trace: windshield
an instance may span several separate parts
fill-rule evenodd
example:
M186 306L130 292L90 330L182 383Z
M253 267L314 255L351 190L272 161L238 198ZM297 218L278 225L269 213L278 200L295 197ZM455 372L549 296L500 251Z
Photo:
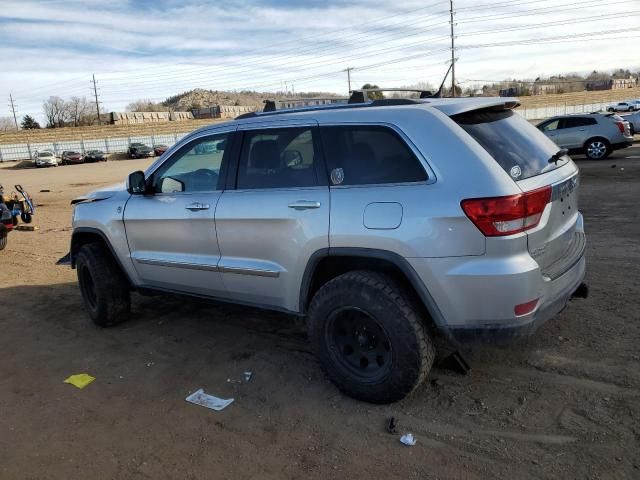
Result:
M52 155L52 153L50 152L41 152L37 154L39 155L37 156L42 157L51 157Z
M570 158L564 155L556 162L549 163L553 156L561 149L534 126L518 114L510 110L497 110L489 109L463 113L452 117L458 124L482 146L514 180L521 180L550 171L566 163Z

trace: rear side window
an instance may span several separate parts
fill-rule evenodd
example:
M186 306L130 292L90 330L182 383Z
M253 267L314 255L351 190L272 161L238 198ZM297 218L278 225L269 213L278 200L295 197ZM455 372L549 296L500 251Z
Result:
M237 189L287 188L316 186L319 184L316 172L316 167L319 157L314 139L314 130L308 127L271 129L248 131L244 133L237 180Z
M333 185L354 185L414 182L427 180L427 174L418 159L400 136L390 128L382 126L370 126L347 125L321 127L324 151Z
M563 165L568 161L568 157L563 157L555 163L550 163L550 159L561 149L525 119L511 110L497 110L490 109L467 112L451 117L486 150L507 173L515 180L520 180L550 171Z
M594 125L598 123L594 118L588 117L568 117L564 119L564 123L563 128L573 128L585 126Z

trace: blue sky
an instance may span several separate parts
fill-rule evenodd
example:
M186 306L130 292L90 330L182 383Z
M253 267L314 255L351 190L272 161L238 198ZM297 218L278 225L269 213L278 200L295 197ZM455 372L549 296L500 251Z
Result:
M318 1L224 0L212 2L201 0L121 0L99 1L77 0L2 0L0 11L0 97L15 96L21 114L29 113L41 116L41 102L49 96L90 96L90 74L96 73L105 110L122 110L127 103L142 98L157 100L193 88L279 90L294 88L298 91L319 90L347 94L346 67L353 67L353 85L370 82L394 88L423 81L438 84L448 65L449 1L333 0ZM640 43L640 5L638 0L544 0L484 1L456 0L454 4L458 51L457 78L469 86L476 80L496 80L621 67L640 68L640 58L630 46ZM549 37L553 43L530 43Z

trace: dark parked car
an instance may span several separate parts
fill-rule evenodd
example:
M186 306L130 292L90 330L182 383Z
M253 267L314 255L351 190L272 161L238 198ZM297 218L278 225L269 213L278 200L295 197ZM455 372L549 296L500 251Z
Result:
M75 151L63 151L61 157L61 164L66 165L84 163L83 155L79 152Z
M159 156L165 153L168 148L168 146L163 144L159 145L156 145L154 148L154 152L156 156Z
M89 150L91 151L87 151L85 158L85 162L96 162L107 161L107 156L102 151L98 150Z
M154 150L148 146L142 143L131 143L128 149L128 156L131 158L138 158L149 157L154 156Z

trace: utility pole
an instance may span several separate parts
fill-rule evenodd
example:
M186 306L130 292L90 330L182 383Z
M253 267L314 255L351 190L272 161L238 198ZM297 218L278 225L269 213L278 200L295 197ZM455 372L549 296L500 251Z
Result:
M101 124L101 119L99 103L98 98L97 87L95 78L95 74L93 74L92 77L93 88L94 92L96 107L97 111L98 123Z
M348 94L351 94L351 84L350 73L352 69L353 71L353 67L349 67L344 70L347 74L348 84Z
M11 94L10 95L10 105L13 115L16 130L19 130L19 126L18 126L15 108L14 101Z
M455 83L455 59L454 26L454 19L453 0L450 0L450 21L451 43L451 56L452 72L451 70L452 76L452 96L456 98Z

